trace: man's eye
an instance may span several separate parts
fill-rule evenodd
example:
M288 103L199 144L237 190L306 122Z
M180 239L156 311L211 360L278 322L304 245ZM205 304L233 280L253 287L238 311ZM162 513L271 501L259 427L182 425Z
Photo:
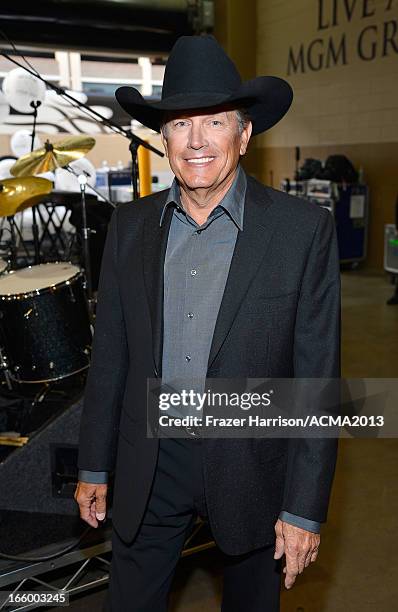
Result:
M222 123L220 120L213 120L212 119L211 124L215 126L219 126L223 124Z
M188 123L185 121L181 120L176 122L175 122L174 126L177 127L183 127Z

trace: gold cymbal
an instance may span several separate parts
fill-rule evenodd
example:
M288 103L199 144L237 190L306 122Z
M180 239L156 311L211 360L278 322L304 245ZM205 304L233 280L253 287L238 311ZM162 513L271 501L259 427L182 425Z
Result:
M4 217L13 215L40 202L43 196L51 192L53 188L52 182L44 178L31 176L31 177L7 179L0 180L0 217Z
M42 148L33 151L20 157L10 169L11 174L16 177L27 176L43 173L49 171L53 171L57 168L66 166L70 163L83 157L95 146L95 139L88 136L71 136L52 144L48 139Z

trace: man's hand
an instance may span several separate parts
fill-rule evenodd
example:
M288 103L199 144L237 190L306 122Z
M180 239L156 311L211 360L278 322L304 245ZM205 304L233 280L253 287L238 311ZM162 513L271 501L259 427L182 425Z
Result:
M293 585L297 575L302 573L307 566L316 560L320 541L320 535L300 528L278 519L275 525L276 539L274 559L280 559L285 553L286 565L282 571L286 574L285 581L285 588L290 589Z
M77 485L74 497L80 508L80 517L92 527L97 528L98 526L98 521L104 521L106 514L106 506L107 484L93 484L79 481Z

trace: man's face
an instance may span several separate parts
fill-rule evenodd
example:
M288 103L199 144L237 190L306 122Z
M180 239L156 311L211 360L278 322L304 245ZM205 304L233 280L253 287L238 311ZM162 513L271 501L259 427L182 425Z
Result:
M239 162L240 155L245 154L251 133L251 122L240 132L236 110L226 110L209 114L175 114L165 125L162 131L162 141L172 170L181 185L189 190L202 189L215 191L224 184L235 170Z

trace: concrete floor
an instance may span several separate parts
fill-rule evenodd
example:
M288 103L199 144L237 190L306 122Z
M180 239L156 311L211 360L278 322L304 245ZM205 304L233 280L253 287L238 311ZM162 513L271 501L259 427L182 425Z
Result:
M281 612L390 612L397 608L398 594L398 441L393 439L345 439L340 441L340 449L328 520L322 529L321 546L318 558L298 579L293 589L287 592L283 586ZM343 299L342 361L344 377L398 377L398 306L388 306L384 303L394 293L387 276L355 271L342 273ZM172 592L170 612L217 612L219 608L221 594L222 574L219 553L214 549L180 560ZM75 611L100 610L103 591L73 601L71 608Z

